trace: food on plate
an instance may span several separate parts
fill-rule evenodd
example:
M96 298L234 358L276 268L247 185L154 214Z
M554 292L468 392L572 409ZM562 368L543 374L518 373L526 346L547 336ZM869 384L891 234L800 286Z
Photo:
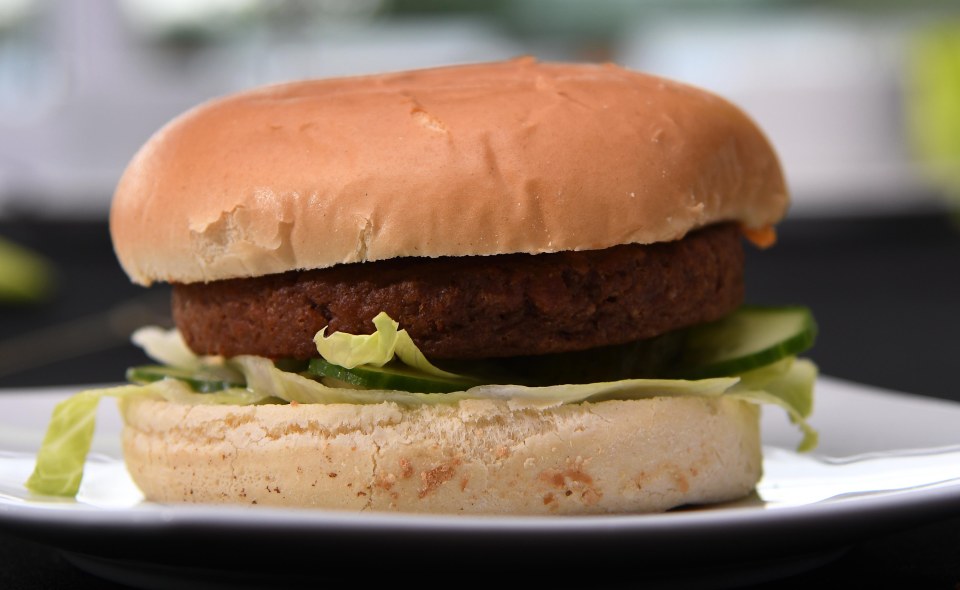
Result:
M111 231L118 258L133 282L171 282L176 329L142 328L133 337L158 364L130 368L127 385L81 393L57 407L29 487L40 494L76 494L99 398L117 397L124 420L123 451L131 476L149 500L441 513L556 514L651 512L748 496L762 474L759 405L778 405L801 428L800 448L813 447L817 435L808 422L817 367L799 356L812 345L817 326L807 308L743 306L744 242L769 247L790 200L775 152L758 127L739 108L703 90L614 66L517 60L370 76L307 81L255 89L202 104L166 125L136 154L119 183L111 210Z

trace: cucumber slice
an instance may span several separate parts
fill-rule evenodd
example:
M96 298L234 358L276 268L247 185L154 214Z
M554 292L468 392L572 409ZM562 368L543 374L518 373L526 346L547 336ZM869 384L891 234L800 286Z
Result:
M323 359L316 358L310 360L308 372L315 376L333 378L354 385L368 389L398 390L419 393L446 393L465 390L481 384L481 382L467 378L455 379L429 375L399 364L390 364L380 367L365 365L349 369L330 363Z
M799 354L812 346L816 337L817 327L810 310L804 307L772 307L744 306L716 322L690 328L675 371L678 377L696 379L734 375L771 364L786 357Z
M193 371L158 365L146 365L128 368L126 375L128 381L139 384L145 384L161 380L165 378L173 378L184 382L196 392L201 393L209 393L237 387L245 387L244 380L238 380L235 376L214 371Z

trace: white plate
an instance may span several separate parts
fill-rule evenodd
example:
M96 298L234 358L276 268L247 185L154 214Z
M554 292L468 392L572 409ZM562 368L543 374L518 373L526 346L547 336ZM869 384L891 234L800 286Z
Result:
M532 567L539 562L577 563L577 571L630 571L650 582L673 585L680 579L698 587L762 581L821 565L859 539L960 514L960 404L879 390L829 378L820 378L814 423L821 433L821 445L813 455L799 455L791 451L799 436L777 409L764 414L765 475L753 497L731 504L658 514L581 517L463 517L341 513L324 511L216 506L165 506L144 502L123 468L119 450L119 421L113 404L102 403L94 449L78 499L54 501L33 497L23 487L53 405L74 390L62 389L0 392L0 528L59 548L76 564L93 573L135 586L158 587L189 581L237 586L308 580L358 560L385 568L467 569L488 573L502 566Z

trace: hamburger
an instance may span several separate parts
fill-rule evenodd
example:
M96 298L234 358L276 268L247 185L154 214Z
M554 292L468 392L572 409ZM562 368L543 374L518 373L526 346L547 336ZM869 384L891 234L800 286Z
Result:
M304 81L255 89L202 104L165 125L137 153L118 183L109 223L118 260L133 282L172 284L173 332L147 327L133 337L159 364L131 368L128 385L82 393L58 407L28 487L43 494L76 494L92 429L90 409L105 395L121 400L124 457L131 476L148 501L257 504L351 510L491 514L577 514L663 511L680 505L724 502L750 494L762 474L759 404L780 405L802 429L804 449L815 443L808 423L816 367L797 356L812 344L816 326L805 307L743 307L744 242L769 247L790 201L777 155L759 128L736 106L703 90L611 65L544 63L526 59L361 77Z

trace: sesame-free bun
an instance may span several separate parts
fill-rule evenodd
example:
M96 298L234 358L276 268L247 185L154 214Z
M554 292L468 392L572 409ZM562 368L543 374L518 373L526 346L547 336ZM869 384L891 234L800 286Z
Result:
M720 221L735 221L757 230L781 220L789 201L778 160L765 137L745 114L725 100L695 88L610 65L558 64L519 60L360 77L305 81L261 88L208 102L178 117L156 133L132 159L117 188L111 212L111 231L120 263L135 282L201 282L402 257L464 256L602 249L619 244L660 242L681 238L690 230Z
M368 405L334 404L233 406L192 406L145 398L123 399L125 457L130 475L151 502L235 503L332 509L463 514L578 514L656 512L680 505L719 502L747 496L761 476L761 454L757 405L727 398L661 397L646 400L612 401L543 407L500 400L472 400L411 408L391 403Z

